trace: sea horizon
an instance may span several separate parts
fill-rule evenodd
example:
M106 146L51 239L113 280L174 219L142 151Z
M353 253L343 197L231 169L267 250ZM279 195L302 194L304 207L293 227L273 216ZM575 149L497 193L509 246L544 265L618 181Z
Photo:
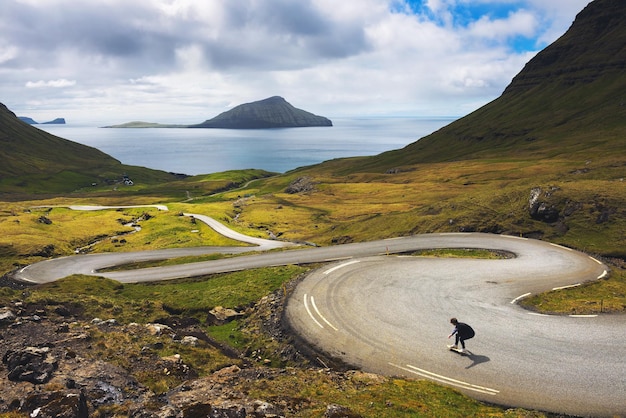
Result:
M386 151L402 148L454 121L459 117L410 117L398 116L380 117L364 117L334 118L332 127L253 129L236 130L232 129L148 128L105 128L86 124L74 125L70 122L64 125L40 124L33 126L60 137L99 149L127 165L141 166L179 174L196 175L243 169L259 169L280 173L334 159L376 155Z

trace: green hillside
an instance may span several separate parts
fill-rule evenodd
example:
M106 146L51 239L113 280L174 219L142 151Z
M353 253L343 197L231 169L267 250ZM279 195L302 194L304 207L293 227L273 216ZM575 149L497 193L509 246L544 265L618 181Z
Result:
M0 104L0 178L0 194L17 193L21 194L32 193L65 193L88 187L110 186L123 183L125 175L136 183L159 183L175 180L176 176L160 171L124 165L112 157L94 148L60 138L38 129L22 121L4 105Z
M626 2L619 0L597 0L584 9L566 34L535 56L515 78L500 97L478 110L432 134L400 150L393 151L360 163L354 170L388 169L393 167L421 163L475 159L506 158L525 159L562 157L568 159L601 159L623 164L626 148Z

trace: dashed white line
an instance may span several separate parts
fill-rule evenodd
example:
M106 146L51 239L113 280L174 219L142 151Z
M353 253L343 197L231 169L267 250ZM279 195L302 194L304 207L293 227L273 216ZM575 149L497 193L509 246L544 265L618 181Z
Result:
M451 378L430 372L411 365L401 366L390 362L389 365L414 374L445 384L485 394L496 395L500 392L498 390L476 385Z
M533 312L528 312L529 315L545 317L550 317L550 315L544 314Z
M531 295L531 293L526 293L524 294L519 296L512 300L510 303L513 304L517 303L520 300L526 297Z
M586 315L580 314L581 315L571 314L573 315L569 315L569 317L576 318L594 318L598 316L599 315L593 314L584 314Z
M607 276L608 274L607 270L604 270L602 274L597 277L597 279L601 279Z
M511 235L502 235L503 237L508 238L523 240L528 240L528 239L524 237L520 237Z
M603 264L602 262L593 257L590 257L592 260L601 265Z
M578 283L576 284L568 285L557 287L556 287L552 289L553 291L566 289L580 286L581 284L582 283Z
M551 245L568 251L573 252L574 250L570 248L557 244L553 243L548 243Z
M339 269L352 264L359 263L359 260L354 260L347 262L331 268L323 272L324 275L327 275Z

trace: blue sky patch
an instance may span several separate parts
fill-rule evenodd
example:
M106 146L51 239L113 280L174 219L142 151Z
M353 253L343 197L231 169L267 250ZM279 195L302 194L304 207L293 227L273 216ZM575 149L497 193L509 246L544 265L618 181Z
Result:
M446 11L450 13L453 18L453 25L461 27L465 27L483 17L486 17L492 20L501 19L505 18L515 11L524 8L524 2L485 3L473 1L461 2L458 1L447 4ZM427 6L427 0L405 0L403 3L407 5L415 14L424 16L432 20L442 24L444 21L441 16ZM401 7L397 7L396 11L401 10Z
M394 11L400 13L407 13L407 8L415 15L433 22L440 26L446 26L451 25L456 28L466 28L481 19L487 19L492 21L506 19L512 14L526 7L524 1L504 1L500 3L494 2L489 3L476 1L451 1L443 5L441 10L432 10L427 4L427 0L404 0L397 4ZM534 51L541 46L536 44L537 40L533 37L528 37L520 35L506 40L511 50L517 52Z

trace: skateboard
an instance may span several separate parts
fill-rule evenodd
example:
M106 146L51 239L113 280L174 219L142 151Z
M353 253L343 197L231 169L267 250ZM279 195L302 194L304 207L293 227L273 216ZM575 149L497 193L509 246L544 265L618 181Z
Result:
M468 350L463 351L459 351L461 350L450 345L447 346L449 350L455 352L460 355L464 356L468 356L470 354Z

